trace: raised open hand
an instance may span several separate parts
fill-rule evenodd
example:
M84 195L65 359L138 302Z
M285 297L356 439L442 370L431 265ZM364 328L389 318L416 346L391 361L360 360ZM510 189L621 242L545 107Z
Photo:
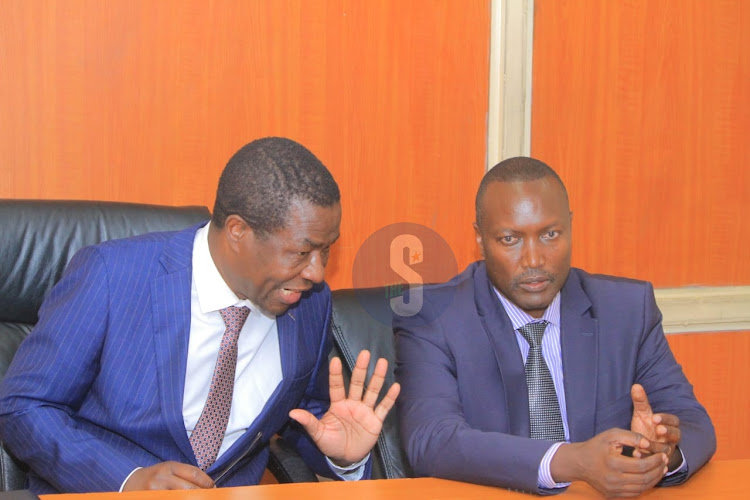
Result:
M347 466L363 459L370 451L376 442L384 420L394 404L400 390L399 384L395 383L390 387L380 403L376 405L377 400L383 386L388 366L388 361L382 358L377 361L372 377L365 391L364 386L370 354L367 350L360 352L353 370L348 395L345 390L340 359L331 359L329 371L329 389L331 405L327 413L319 420L306 410L298 409L292 410L288 415L302 425L322 452L339 466Z

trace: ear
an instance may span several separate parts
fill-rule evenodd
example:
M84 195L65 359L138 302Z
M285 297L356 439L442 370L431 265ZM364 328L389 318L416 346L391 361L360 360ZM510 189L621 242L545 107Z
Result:
M224 226L224 236L229 247L236 251L244 238L254 238L254 234L252 230L242 218L236 214L232 214L226 218Z
M473 225L475 231L476 241L478 246L480 250L481 255L483 259L485 258L485 254L483 245L482 243L483 241L481 232L477 222L474 222Z

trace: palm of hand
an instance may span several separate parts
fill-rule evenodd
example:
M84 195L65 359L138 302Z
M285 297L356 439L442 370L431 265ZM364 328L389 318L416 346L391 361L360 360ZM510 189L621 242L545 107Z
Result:
M387 360L378 359L369 384L364 390L364 383L370 356L369 351L362 351L357 358L350 382L348 395L344 386L341 361L336 357L331 360L329 371L329 388L331 404L327 413L319 420L305 410L295 409L290 412L290 417L302 425L322 452L337 464L345 466L362 460L376 443L384 420L394 404L400 389L399 384L395 383L389 388L380 403L376 403L384 382L387 371Z
M350 463L357 461L367 454L377 441L383 422L376 416L371 407L360 401L345 399L331 404L328 412L321 418L317 436L312 436L319 449L328 457L340 457L340 461Z

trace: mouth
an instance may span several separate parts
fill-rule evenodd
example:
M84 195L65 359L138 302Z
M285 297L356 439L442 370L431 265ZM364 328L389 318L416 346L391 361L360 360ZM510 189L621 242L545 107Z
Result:
M536 293L544 291L550 283L552 281L548 278L543 276L538 276L540 277L528 278L523 280L519 282L518 286L525 291L532 293Z
M309 288L305 289L300 289L280 288L280 297L282 302L288 305L291 305L296 303L300 300L303 293L309 290Z

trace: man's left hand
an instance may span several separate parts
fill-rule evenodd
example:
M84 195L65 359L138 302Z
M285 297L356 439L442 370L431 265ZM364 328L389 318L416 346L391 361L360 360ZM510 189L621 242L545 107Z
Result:
M674 470L681 462L682 458L681 453L676 449L681 437L680 422L676 415L665 413L653 413L644 388L639 384L634 384L631 389L631 397L633 401L634 409L631 424L631 431L642 434L651 444L648 450L635 450L636 454L644 453L649 454L663 452L669 457L669 470Z
M363 391L370 354L367 350L360 352L352 373L348 397L344 385L341 360L337 358L331 359L329 371L329 389L331 404L327 413L319 420L306 410L294 409L288 415L302 425L321 451L338 466L345 467L361 460L368 454L377 441L384 420L394 404L400 390L399 384L395 383L390 387L381 402L375 406L384 383L388 365L387 359L379 359L367 388Z

